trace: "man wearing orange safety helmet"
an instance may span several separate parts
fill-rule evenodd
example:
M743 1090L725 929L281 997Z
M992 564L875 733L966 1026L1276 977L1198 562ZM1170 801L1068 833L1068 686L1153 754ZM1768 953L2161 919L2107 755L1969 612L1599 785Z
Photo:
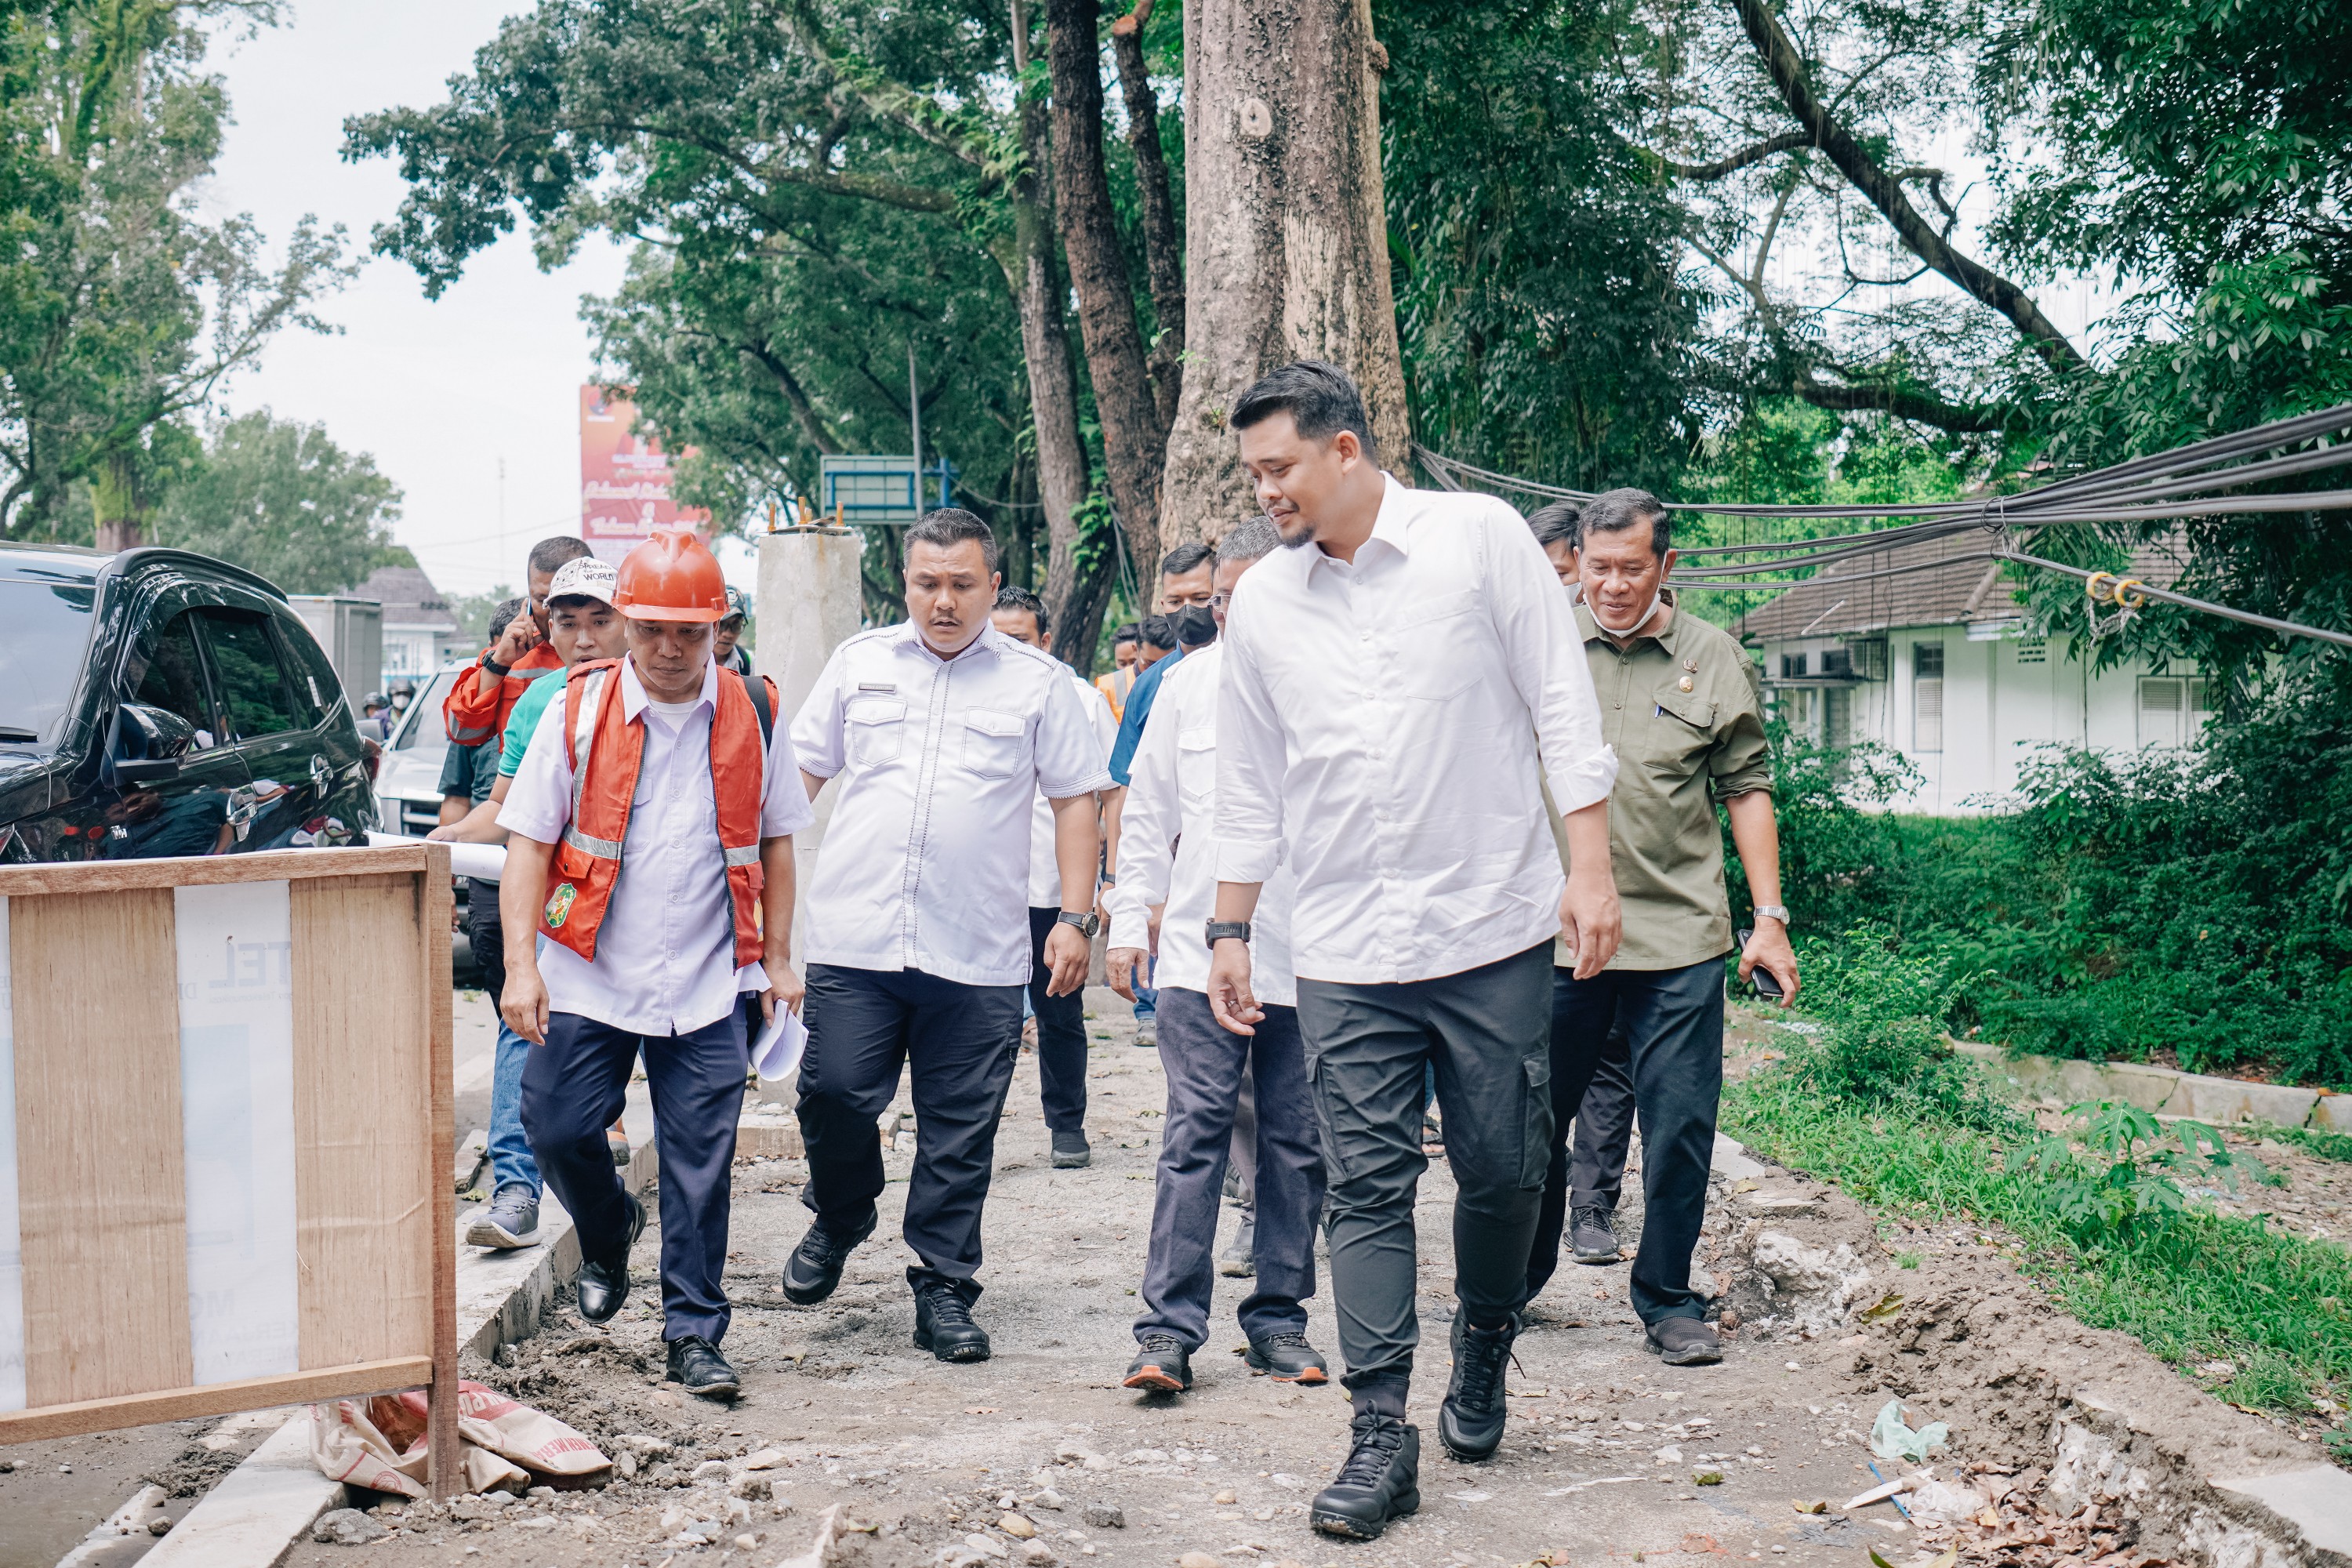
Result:
M627 658L579 664L536 728L498 820L509 835L502 900L509 974L500 1009L508 1026L534 1046L522 1081L521 1120L541 1173L576 1222L583 1247L576 1307L593 1324L609 1321L627 1297L629 1251L644 1226L644 1207L622 1186L604 1141L642 1052L661 1136L661 1274L668 1376L698 1394L732 1396L740 1380L717 1349L730 1319L723 1281L730 1215L730 1174L747 1063L741 994L758 994L763 1016L800 1005L803 987L789 963L794 877L792 836L813 817L772 682L720 671L712 658L713 628L730 609L718 562L690 533L657 532L623 561L613 602L626 621Z

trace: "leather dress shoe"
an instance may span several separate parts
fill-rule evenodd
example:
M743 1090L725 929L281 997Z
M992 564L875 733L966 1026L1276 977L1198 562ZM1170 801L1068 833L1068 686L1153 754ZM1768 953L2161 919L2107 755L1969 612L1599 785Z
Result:
M732 1399L740 1391L740 1379L736 1372L707 1338L690 1334L668 1342L667 1371L668 1380L679 1384L687 1392L708 1397Z
M646 1210L635 1195L625 1192L622 1194L627 1208L626 1239L614 1260L583 1263L575 1279L576 1310L583 1319L593 1325L610 1321L625 1301L629 1287L628 1255L642 1234L646 1222Z
M787 1260L782 1275L782 1289L788 1300L798 1305L809 1305L824 1300L835 1291L851 1252L874 1233L878 1217L871 1209L860 1226L847 1234L835 1234L821 1220L812 1225Z
M943 1283L934 1283L919 1288L916 1294L917 1310L913 1339L915 1347L929 1351L940 1361L961 1363L988 1360L992 1351L987 1334L972 1319L970 1304L955 1287Z
M1318 1493L1310 1507L1310 1525L1319 1531L1342 1538L1367 1541L1378 1538L1392 1520L1416 1512L1420 1504L1417 1478L1419 1447L1417 1427L1374 1411L1356 1415L1352 1423L1353 1447L1333 1483Z

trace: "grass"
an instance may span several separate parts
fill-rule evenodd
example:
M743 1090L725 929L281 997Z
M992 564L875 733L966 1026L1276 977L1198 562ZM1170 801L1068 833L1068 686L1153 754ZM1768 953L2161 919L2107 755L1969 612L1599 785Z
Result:
M2167 1363L2192 1373L2200 1363L2228 1362L2234 1372L2215 1392L2230 1402L2261 1412L2301 1415L2319 1394L2340 1407L2352 1385L2352 1254L2271 1229L2259 1220L2190 1210L2104 1246L2081 1243L2057 1220L2042 1174L2026 1168L1999 1131L1945 1121L1913 1105L1875 1107L1847 1095L1832 1096L1785 1068L1756 1073L1726 1087L1723 1121L1727 1131L1782 1164L1833 1182L1863 1201L1902 1215L1998 1226L2022 1243L2021 1267L2066 1310L2087 1324L2129 1332ZM2351 1441L2329 1450L2352 1455Z
M2352 1136L2323 1129L2291 1127L2264 1122L2249 1122L2231 1129L2295 1148L2305 1153L2332 1161L2352 1163Z

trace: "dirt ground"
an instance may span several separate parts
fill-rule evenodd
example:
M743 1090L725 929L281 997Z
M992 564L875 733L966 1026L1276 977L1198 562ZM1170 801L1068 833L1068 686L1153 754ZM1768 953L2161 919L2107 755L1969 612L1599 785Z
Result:
M719 1405L662 1385L652 1230L635 1255L636 1300L601 1331L562 1310L540 1335L472 1374L571 1421L635 1473L596 1491L383 1511L383 1540L353 1547L299 1543L289 1563L582 1563L681 1568L692 1558L772 1565L806 1552L829 1510L845 1536L830 1560L843 1564L1082 1562L1433 1564L1696 1556L1854 1563L1865 1544L1905 1562L1921 1539L1886 1502L1844 1513L1839 1505L1875 1483L1864 1435L1886 1398L1903 1395L1913 1424L1950 1423L1938 1474L2011 1474L2014 1505L2041 1482L2051 1422L2083 1380L2156 1381L2202 1400L2133 1343L2060 1319L1990 1249L1909 1239L1919 1267L1897 1271L1872 1217L1841 1195L1782 1173L1717 1183L1702 1254L1739 1327L1720 1366L1666 1369L1647 1353L1625 1297L1626 1268L1564 1268L1532 1311L1512 1378L1513 1426L1495 1460L1468 1467L1444 1458L1433 1430L1445 1375L1450 1181L1440 1164L1423 1184L1423 1363L1411 1414L1424 1430L1422 1511L1373 1544L1340 1544L1307 1531L1304 1506L1345 1453L1345 1394L1250 1377L1230 1315L1247 1283L1220 1279L1217 1323L1188 1396L1140 1396L1121 1388L1147 1231L1162 1089L1155 1053L1134 1048L1124 1007L1102 996L1093 1019L1089 1170L1050 1169L1033 1062L1024 1054L1000 1140L979 1314L996 1345L990 1363L950 1367L916 1350L896 1218L911 1153L893 1152L884 1223L827 1303L797 1309L782 1299L777 1272L805 1226L799 1161L739 1164L730 1279L737 1312L725 1348L746 1378L742 1398ZM1315 1342L1336 1352L1328 1300L1310 1303ZM1844 1317L1892 1293L1905 1300L1860 1328ZM1729 1047L1751 1051L1765 1033L1746 1020ZM1639 1235L1638 1184L1629 1183L1626 1239Z

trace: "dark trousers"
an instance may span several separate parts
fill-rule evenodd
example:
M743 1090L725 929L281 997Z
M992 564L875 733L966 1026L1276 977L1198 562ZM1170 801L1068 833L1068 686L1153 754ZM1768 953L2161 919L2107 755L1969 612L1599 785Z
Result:
M1725 992L1722 962L1714 960L1664 971L1608 971L1581 983L1565 970L1556 972L1551 1043L1555 1114L1572 1115L1596 1079L1613 1034L1622 1033L1630 1056L1632 1081L1644 1153L1643 1232L1631 1277L1632 1304L1643 1323L1704 1315L1704 1300L1689 1289L1690 1261L1703 1225L1722 1079ZM1569 1173L1564 1153L1556 1145L1549 1162L1542 1227L1535 1237L1528 1271L1530 1298L1556 1267Z
M1299 1015L1329 1183L1330 1262L1345 1377L1358 1408L1402 1415L1418 1335L1414 1194L1427 1161L1420 1143L1425 1066L1433 1066L1449 1161L1458 1187L1454 1217L1456 1295L1467 1321L1483 1327L1505 1323L1520 1304L1552 1131L1549 942L1514 956L1453 975L1400 984L1365 984L1299 980Z
M495 1016L500 1008L506 971L503 950L503 930L499 900L500 883L468 878L468 940Z
M1580 1100L1569 1098L1574 1077L1562 1055L1567 1024L1577 1016L1570 970L1555 968L1554 987L1552 1090L1557 1140L1549 1166L1528 1275L1528 1298L1538 1295L1554 1272L1566 1220L1575 1208L1595 1206L1613 1211L1620 1201L1634 1114L1630 1037L1622 1016L1608 1029Z
M811 1036L799 1072L798 1117L807 1152L810 1175L802 1200L829 1231L852 1232L871 1215L886 1181L876 1120L894 1098L902 1068L910 1072L918 1152L907 1195L902 1235L921 1263L908 1271L911 1286L953 1283L970 1301L981 1293L975 1277L982 1261L981 1221L992 1168L993 1144L1019 1046L1022 1015L1021 986L967 985L911 970L882 971L812 963L808 967L805 1018Z
M1171 1333L1196 1351L1205 1341L1214 1278L1213 1256L1221 1196L1244 1075L1255 1087L1257 1200L1255 1288L1237 1309L1242 1330L1252 1340L1307 1326L1303 1301L1315 1293L1314 1235L1324 1191L1323 1172L1296 1009L1268 1005L1252 1037L1234 1034L1216 1023L1203 993L1169 986L1159 994L1160 1053L1168 1094L1137 1338L1157 1331Z
M1053 977L1044 956L1045 941L1057 921L1059 908L1030 908L1033 965L1028 1001L1038 1026L1036 1049L1044 1118L1050 1132L1082 1131L1087 1101L1087 1047L1082 988L1058 997L1046 994Z
M643 1055L660 1142L661 1282L667 1341L697 1334L717 1344L731 1320L723 1284L730 1209L730 1174L748 1067L741 1013L738 1008L720 1020L687 1035L643 1037L575 1014L551 1013L544 1044L531 1048L521 1083L521 1119L541 1173L575 1220L584 1261L625 1263L626 1208L622 1182L605 1142L605 1129L620 1115L633 1064Z

